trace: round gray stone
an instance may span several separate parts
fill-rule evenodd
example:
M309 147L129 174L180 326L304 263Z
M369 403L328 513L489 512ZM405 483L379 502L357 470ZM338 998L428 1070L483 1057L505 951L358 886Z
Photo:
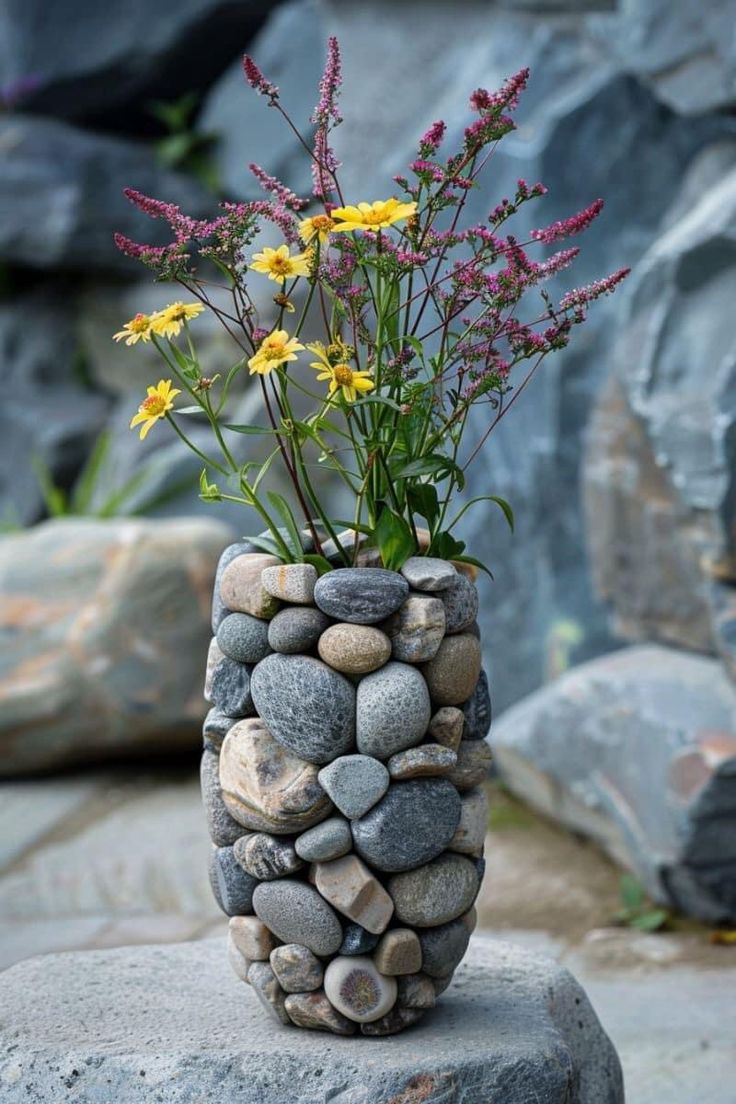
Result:
M226 735L235 722L233 718L224 713L216 707L212 707L208 712L203 723L203 735L204 745L212 750L219 751Z
M466 740L482 740L488 736L492 721L492 706L487 673L482 669L473 694L470 698L462 707L464 722L462 738Z
M385 794L389 785L389 773L385 765L377 759L367 755L350 755L339 757L319 772L318 781L336 806L345 816L351 819L359 818L369 811Z
M395 612L408 596L410 586L400 573L378 568L346 568L334 570L320 577L315 587L314 598L316 605L335 620L361 624L374 624L383 620Z
M253 715L254 711L251 690L250 667L225 657L218 662L214 669L210 683L210 700L221 712L233 718L242 718Z
M393 784L379 803L364 816L351 824L355 849L366 861L379 870L389 872L401 872L423 865L436 857L447 847L459 823L461 812L461 799L453 785L448 780L431 778Z
M289 879L258 884L253 894L253 909L259 918L283 943L296 943L306 946L318 956L332 955L338 951L343 939L343 930L335 912L314 888L304 883Z
M229 846L246 833L246 829L231 816L224 802L219 777L219 755L214 751L206 747L201 757L200 776L201 792L209 834L213 843L218 846Z
M620 1063L582 988L563 967L525 948L477 936L454 984L422 1023L384 1046L360 1036L327 1046L321 1033L280 1027L265 1015L256 994L230 971L221 938L161 946L140 946L33 957L0 975L2 1104L69 1104L72 1078L72 1096L89 1104L169 1104L195 1104L204 1098L248 1104L315 1104L316 1099L352 1104L385 1104L390 1100L461 1101L494 1104L624 1104Z
M449 587L437 593L445 606L446 626L446 632L450 634L460 632L469 628L477 617L479 605L478 591L473 582L464 575L458 573L455 582Z
M356 701L356 733L358 749L361 753L381 759L387 759L394 754L420 742L427 730L432 712L428 687L421 672L406 663L390 662L383 668L363 678L358 686Z
M274 653L263 660L254 668L251 679L251 690L255 707L276 740L302 758L313 763L324 764L353 749L355 734L355 689L347 679L319 660L309 657Z
M452 921L470 909L477 894L479 886L479 875L473 862L459 854L445 853L424 866L395 875L388 880L387 889L394 902L396 918L406 924L423 928L433 927Z
M401 573L407 580L412 588L422 591L433 592L444 590L453 585L457 579L458 574L451 562L434 557L419 556L411 557L406 561L401 569Z
M271 650L268 641L268 622L244 613L232 613L224 618L217 632L217 643L224 656L241 664L255 664L265 657Z
M280 611L268 624L268 643L274 651L285 654L295 654L309 652L315 648L321 635L331 623L329 618L320 610L312 608L287 608Z
M445 924L420 931L418 933L422 950L422 971L431 977L440 979L451 976L465 955L472 932L472 925L463 918L459 918Z
M253 892L257 884L257 880L244 870L235 859L233 847L215 847L211 850L209 871L211 888L219 906L227 916L247 915L251 913Z
M295 843L296 854L302 859L308 862L323 862L341 857L349 852L352 847L352 836L348 821L341 817L332 817L299 836Z

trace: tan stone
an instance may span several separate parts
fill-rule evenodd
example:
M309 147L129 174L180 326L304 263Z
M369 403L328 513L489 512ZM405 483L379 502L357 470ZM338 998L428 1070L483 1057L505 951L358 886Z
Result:
M416 932L408 928L399 928L386 932L381 938L374 954L374 962L380 973L391 976L415 974L421 969L422 961L422 954L420 942Z
M419 777L434 777L447 776L457 763L457 756L454 751L439 744L425 744L398 753L389 759L387 765L391 779L395 782Z
M462 710L454 706L443 706L437 710L431 719L427 735L435 742L456 751L462 738L465 720Z
M335 1034L347 1036L356 1033L357 1024L349 1020L334 1008L322 989L317 992L291 994L286 997L285 1008L291 1022L301 1028L330 1031Z
M235 942L232 932L228 932L227 947L227 952L228 960L236 976L242 981L247 982L247 975L251 964L250 960L246 958Z
M348 674L366 674L383 666L391 656L391 643L387 635L378 628L354 624L338 623L327 628L322 634L318 643L318 651L322 660L337 671Z
M483 851L488 822L488 800L484 789L476 788L462 796L461 815L459 825L448 847L449 850L476 857L480 857Z
M261 577L262 584L266 591L274 597L293 604L309 605L313 603L314 595L314 589L318 576L316 568L312 565L307 563L298 563L294 564L281 564L264 568Z
M373 934L381 934L386 928L393 913L393 903L388 893L364 863L354 853L329 862L314 864L312 878L320 894L341 913Z
M276 938L261 920L254 916L235 916L230 918L229 925L229 936L234 946L244 958L250 961L267 961L278 943Z
M391 640L393 657L397 660L410 663L419 663L428 661L436 655L445 633L446 623L445 608L443 602L437 597L425 594L410 594L398 611L384 623L384 627Z
M259 618L268 619L272 618L278 610L280 604L277 598L268 593L262 585L261 575L264 568L280 565L281 561L276 557L267 554L255 553L245 553L235 558L224 571L220 583L220 595L225 606L231 611L247 613Z
M265 1009L274 1019L286 1026L290 1021L285 1009L285 1001L286 995L280 986L270 964L260 961L251 963L248 973L248 982Z
M427 682L433 702L442 706L462 704L470 698L477 684L481 668L481 650L479 640L471 633L460 633L444 638L435 657L423 666L422 671Z
M278 834L299 833L326 818L332 810L332 804L317 780L318 766L304 761L277 742L261 719L256 717L243 720L234 725L225 738L220 755L220 781L224 803L233 818L248 829Z
M459 790L468 790L480 785L485 781L489 774L492 760L492 754L489 745L483 740L462 740L458 748L456 765L447 776L450 782Z

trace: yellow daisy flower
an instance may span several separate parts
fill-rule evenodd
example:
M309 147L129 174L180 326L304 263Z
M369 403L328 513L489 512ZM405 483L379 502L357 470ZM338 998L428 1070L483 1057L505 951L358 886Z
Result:
M133 345L140 341L149 342L151 337L151 325L152 321L151 316L141 313L137 313L134 317L125 324L122 330L113 335L113 340L118 342L124 339L127 346Z
M287 362L298 360L296 353L305 349L303 345L294 338L290 338L286 330L276 330L263 340L254 356L249 359L248 364L250 374L258 373L265 376L273 369Z
M318 356L319 360L310 363L310 367L318 371L317 381L329 381L328 388L328 396L333 396L340 388L346 401L353 402L359 397L359 393L366 393L374 389L375 385L367 371L353 369L345 362L332 363L329 356L330 352L335 346L326 347L320 342L316 342L307 346L309 350Z
M153 425L174 407L173 398L182 392L178 389L171 387L172 380L160 380L156 387L151 386L147 387L147 396L139 407L130 424L131 429L141 424L140 439L144 439Z
M357 206L349 205L331 210L331 218L339 221L333 231L376 230L390 226L398 221L409 218L416 213L417 205L416 201L402 202L394 197L384 201L360 202Z
M193 303L185 304L178 300L154 314L151 319L151 331L157 335L169 338L178 336L185 322L195 318L206 309L202 303Z
M310 253L306 251L291 257L288 244L283 244L276 249L265 247L262 252L253 255L253 262L249 267L254 271L268 275L269 279L283 283L290 277L309 276Z
M319 214L314 216L305 218L300 222L298 230L300 236L305 243L308 244L317 236L320 244L327 244L330 232L335 228L335 222L333 218L326 214Z

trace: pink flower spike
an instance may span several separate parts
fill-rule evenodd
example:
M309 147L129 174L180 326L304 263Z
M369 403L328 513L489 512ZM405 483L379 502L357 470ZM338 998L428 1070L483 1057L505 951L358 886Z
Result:
M579 233L587 229L603 209L604 201L599 198L577 214L566 219L558 221L545 228L532 230L530 236L534 240L548 244Z
M337 101L342 81L341 60L338 39L334 36L330 36L327 45L327 58L324 71L319 86L319 100L311 118L312 122L324 127L329 126L330 119L335 126L342 122L342 117L339 113L337 106Z
M560 301L560 310L574 309L579 311L584 309L587 305L604 295L610 293L627 277L631 270L627 267L618 270L605 277L586 286L574 289L564 295Z
M267 80L255 62L249 55L245 55L243 59L243 67L245 78L250 87L260 94L266 96L272 101L278 100L279 90L277 86Z
M257 163L251 163L248 168L264 190L274 195L281 205L296 211L306 206L308 201L300 198L277 178L267 173Z

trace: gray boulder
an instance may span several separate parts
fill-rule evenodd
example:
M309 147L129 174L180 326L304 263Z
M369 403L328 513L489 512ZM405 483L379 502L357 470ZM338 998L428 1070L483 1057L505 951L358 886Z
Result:
M164 521L69 519L44 523L27 532L5 536L0 541L0 601L3 611L0 639L0 774L15 774L126 755L196 748L206 707L201 690L209 632L208 607L218 556L233 535L223 523L193 519Z
M161 244L171 240L171 234L161 220L151 220L136 209L122 194L127 185L154 197L179 204L188 214L202 215L212 210L214 203L191 179L161 168L152 149L143 144L84 131L55 120L4 113L0 118L0 144L4 153L0 165L0 260L33 268L136 273L140 266L120 253L112 239L116 230L138 241Z
M654 899L707 922L735 921L736 912L736 692L718 661L655 645L626 648L578 667L510 709L493 726L494 757L502 778L518 796L563 824L594 839L619 863L633 871Z
M415 1029L379 1049L360 1036L326 1048L321 1034L278 1026L264 1016L256 995L232 974L218 940L153 947L139 947L37 957L13 967L0 978L0 1037L6 1058L2 1080L4 1104L27 1102L29 1085L44 1104L67 1102L71 1090L88 1104L148 1104L168 1098L191 1104L205 1096L247 1104L313 1104L318 1097L340 1104L383 1104L387 1101L482 1100L486 1104L527 1104L532 1099L551 1104L624 1104L620 1063L582 988L565 969L523 948L476 938L454 985L434 1012Z

